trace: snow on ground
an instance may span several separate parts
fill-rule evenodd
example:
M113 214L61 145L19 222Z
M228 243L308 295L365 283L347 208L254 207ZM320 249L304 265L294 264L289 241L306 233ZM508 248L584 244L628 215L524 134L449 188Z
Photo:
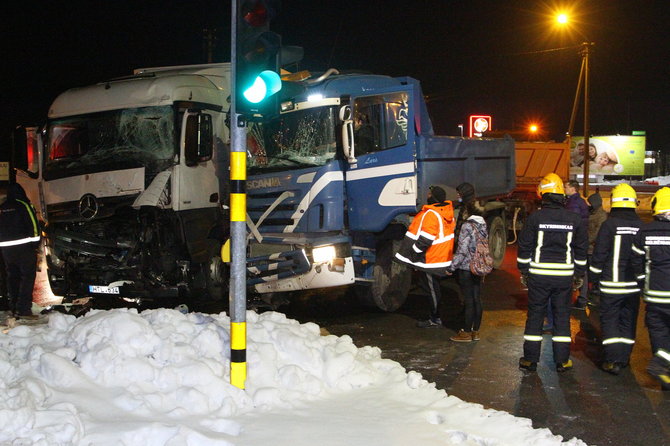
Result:
M229 318L226 314L208 315L164 309L150 310L119 309L107 311L94 310L80 318L52 312L47 325L17 326L0 337L0 443L23 445L281 445L435 445L585 445L582 441L574 438L564 443L547 429L533 429L530 420L462 401L437 388L415 372L405 370L399 363L383 358L377 347L356 348L349 336L321 336L319 327L312 323L301 324L277 312L247 313L247 347L248 375L245 391L229 384Z

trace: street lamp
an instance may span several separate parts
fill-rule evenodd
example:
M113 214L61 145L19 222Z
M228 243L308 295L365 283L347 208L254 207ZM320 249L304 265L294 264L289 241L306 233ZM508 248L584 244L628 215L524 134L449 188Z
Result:
M579 54L583 57L572 111L567 135L569 144L572 138L574 123L579 102L580 93L583 85L584 107L584 148L585 146L583 165L583 183L584 195L588 197L589 177L589 151L588 149L590 141L590 111L589 92L590 86L589 82L590 78L589 59L591 52L591 48L595 45L577 28L578 32L585 39L580 46ZM557 19L558 24L567 25L569 22L569 17L565 14L558 14Z

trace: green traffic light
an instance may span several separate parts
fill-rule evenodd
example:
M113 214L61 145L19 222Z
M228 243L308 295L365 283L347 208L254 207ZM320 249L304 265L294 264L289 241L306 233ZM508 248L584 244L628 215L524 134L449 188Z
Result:
M261 102L268 97L271 96L281 90L282 86L281 79L278 73L270 70L265 70L258 75L252 85L248 89L244 91L243 95L248 102L256 104Z

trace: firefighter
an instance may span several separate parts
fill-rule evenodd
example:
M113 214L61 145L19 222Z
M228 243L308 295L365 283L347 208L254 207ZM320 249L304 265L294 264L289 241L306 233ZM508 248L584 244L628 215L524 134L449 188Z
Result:
M634 240L633 247L633 266L638 278L644 280L643 292L643 299L646 304L645 323L648 329L653 356L649 363L647 371L660 382L663 390L670 390L670 188L664 187L656 192L651 203L654 220L642 226Z
M37 249L40 239L38 222L34 209L26 195L24 190L18 183L13 183L8 186L7 200L0 206L0 249L5 264L10 305L10 310L16 315L23 318L37 318L32 313L32 298L37 266Z
M401 263L407 264L421 272L420 285L430 296L431 310L429 319L416 322L419 328L438 328L442 326L442 322L439 316L438 308L441 298L440 278L446 276L453 257L454 233L455 222L452 202L446 200L446 192L440 186L430 186L427 196L427 203L414 218L394 259Z
M611 213L602 225L597 235L589 269L593 289L600 295L600 319L603 341L604 360L601 366L604 371L616 375L628 365L635 340L636 326L639 309L639 298L640 290L637 277L631 263L633 240L643 223L636 213L637 201L636 192L630 185L623 183L613 188L611 195Z
M563 372L572 368L570 357L571 336L569 323L572 292L581 286L585 270L588 244L587 230L581 217L565 208L566 199L562 179L554 173L549 173L541 180L537 191L542 200L541 209L529 215L519 238L517 263L521 274L521 282L528 287L528 310L524 336L524 355L519 361L519 368L535 372L540 356L542 337L542 327L548 304L551 305L553 332L552 338L553 354L557 372Z

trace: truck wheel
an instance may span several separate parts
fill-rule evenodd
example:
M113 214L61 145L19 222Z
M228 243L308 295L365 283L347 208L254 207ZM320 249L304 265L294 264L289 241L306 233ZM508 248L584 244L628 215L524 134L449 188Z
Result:
M507 244L507 233L503 219L499 216L495 216L489 220L488 224L489 230L489 246L492 258L493 258L493 264L494 268L499 268L502 264L504 257Z
M223 301L228 296L224 296L224 294L228 289L228 283L229 271L227 265L222 260L217 250L210 252L209 262L206 265L205 275L207 294L211 300L218 302Z
M377 245L376 252L376 261L374 267L374 281L369 285L356 285L356 292L357 296L364 305L376 307L387 312L393 312L403 305L408 295L411 284L411 269L392 260L400 246L401 240L384 240Z

